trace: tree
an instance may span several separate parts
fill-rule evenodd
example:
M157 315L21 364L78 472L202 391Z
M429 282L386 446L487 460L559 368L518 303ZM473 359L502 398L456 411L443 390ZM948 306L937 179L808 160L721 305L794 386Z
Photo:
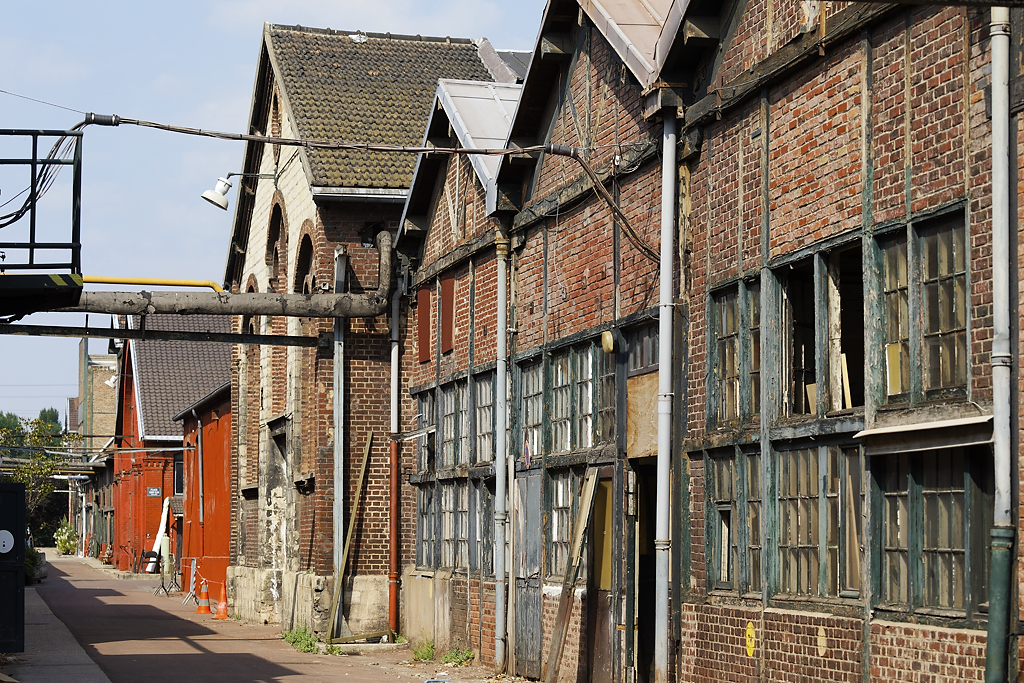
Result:
M65 460L63 453L74 437L63 434L59 422L59 414L55 408L41 410L38 418L31 420L14 417L19 421L16 429L0 426L0 452L5 460L12 460L15 467L8 476L11 481L24 483L26 490L26 515L31 520L41 510L56 487L53 477L58 472L60 464ZM4 417L11 416L8 412Z

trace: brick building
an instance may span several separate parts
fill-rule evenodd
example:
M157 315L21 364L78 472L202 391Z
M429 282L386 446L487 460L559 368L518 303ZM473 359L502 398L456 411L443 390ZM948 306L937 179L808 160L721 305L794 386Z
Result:
M114 486L113 459L109 449L113 442L117 400L115 388L117 369L117 357L113 354L89 354L88 340L82 339L79 345L78 397L69 401L69 406L74 403L74 411L69 411L69 431L83 437L78 444L83 460L92 464L94 474L85 503L86 521L83 547L86 553L95 557L112 551L112 543L114 536L114 515L113 496ZM71 506L72 522L81 529L81 506Z
M495 304L497 269L496 244L500 223L486 215L486 195L494 190L500 156L426 154L417 162L396 248L403 258L409 282L409 304L401 363L404 381L414 402L405 413L405 430L414 436L406 464L415 493L403 501L404 534L415 541L414 552L404 557L402 583L402 631L415 641L432 640L437 651L470 647L482 661L493 662L494 617L493 506L495 491L495 423L496 335ZM512 74L507 83L440 80L423 141L425 147L503 148L521 90Z
M995 401L999 268L1010 267L1011 302L1018 297L1013 218L1010 245L994 251L992 47L988 10L839 3L603 3L550 0L509 133L507 146L565 145L577 149L613 198L614 212L573 157L557 146L506 157L490 187L463 159L421 158L435 182L411 193L399 243L410 285L402 371L417 409L403 412L403 429L418 443L415 563L404 572L404 592L436 590L432 610L405 617L490 659L491 585L485 549L496 503L491 456L496 426L495 336L508 325L508 377L509 541L510 577L505 640L509 672L535 678L550 670L551 643L561 638L561 597L573 591L557 679L655 680L661 640L677 680L977 680L984 676L988 625L999 605L991 602L990 549L1000 409ZM660 339L659 209L665 187L672 192L671 339ZM671 375L671 468L669 482L657 474L659 378ZM496 318L495 256L508 237L510 271L508 320ZM657 549L671 554L668 628L657 628ZM587 527L583 569L573 584L564 581L578 519ZM1019 111L1020 16L1013 14L1011 76ZM659 482L671 495L670 533L657 537ZM1018 382L1019 318L1012 316L1010 382ZM1023 614L1016 581L1011 582L1009 634ZM1018 637L1008 638L1009 679L1018 674ZM426 138L451 139L459 127L450 119ZM1012 117L1009 152L1016 160L1021 126ZM1019 456L1019 425L1003 445ZM678 145L661 147L671 128L678 128ZM666 343L671 347L672 368L661 367ZM1012 501L1021 494L1014 464ZM443 102L434 119L453 115ZM597 476L591 499L583 483Z
M346 567L340 614L353 633L379 632L388 629L389 509L388 422L391 331L388 314L373 318L327 320L274 317L236 319L235 330L280 334L334 334L333 345L312 349L236 345L232 365L232 474L234 490L229 598L233 611L245 619L327 630L349 520L356 520ZM241 170L256 175L241 179L224 285L237 292L390 292L392 272L378 273L377 233L396 230L415 164L415 155L318 149L249 142ZM270 25L264 28L249 129L271 136L414 146L420 142L438 77L494 81L492 70L509 70L487 41L372 34ZM364 451L370 458L358 508L355 504ZM412 533L402 539L405 554L412 554ZM400 500L408 500L413 490L403 485Z

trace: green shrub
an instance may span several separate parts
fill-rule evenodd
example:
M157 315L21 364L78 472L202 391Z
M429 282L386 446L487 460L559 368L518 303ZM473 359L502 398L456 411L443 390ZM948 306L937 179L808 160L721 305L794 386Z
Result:
M54 535L54 538L58 552L63 555L74 553L77 549L78 543L77 533L72 525L65 516L60 526Z
M408 642L408 638L404 635L395 633L392 633L392 641L397 644L403 644Z
M338 655L342 654L341 647L332 644L325 647L324 654L329 655Z
M318 651L318 638L304 625L283 633L283 638L297 650L301 652L312 653Z
M434 644L432 640L426 640L413 648L413 659L417 661L432 661L435 656Z
M25 550L23 566L24 566L24 575L26 585L35 583L35 579L38 568L40 564L40 557L38 551L32 547L26 547Z
M466 665L472 662L474 658L474 652L469 648L462 648L456 647L445 653L441 658L441 663L457 666L461 666Z

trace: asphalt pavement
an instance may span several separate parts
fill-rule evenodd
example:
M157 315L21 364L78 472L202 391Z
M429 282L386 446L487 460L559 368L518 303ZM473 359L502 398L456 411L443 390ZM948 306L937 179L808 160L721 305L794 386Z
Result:
M280 626L244 624L233 619L215 620L209 615L195 615L195 603L182 604L183 594L152 595L160 580L125 580L90 558L62 557L47 552L49 575L42 583L26 588L26 652L0 657L0 682L5 675L21 683L112 683L216 681L220 683L282 682L286 681L364 683L410 683L438 678L464 683L489 681L488 671L481 667L450 667L432 662L414 662L406 645L347 645L342 655L300 653L281 638Z

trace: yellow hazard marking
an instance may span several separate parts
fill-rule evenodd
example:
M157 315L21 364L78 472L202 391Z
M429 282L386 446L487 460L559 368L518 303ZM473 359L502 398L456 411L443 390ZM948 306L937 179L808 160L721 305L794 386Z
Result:
M754 653L756 640L755 629L753 622L748 622L746 628L746 650L748 657L752 657Z
M59 274L49 274L50 279L59 286L67 286L67 284Z

